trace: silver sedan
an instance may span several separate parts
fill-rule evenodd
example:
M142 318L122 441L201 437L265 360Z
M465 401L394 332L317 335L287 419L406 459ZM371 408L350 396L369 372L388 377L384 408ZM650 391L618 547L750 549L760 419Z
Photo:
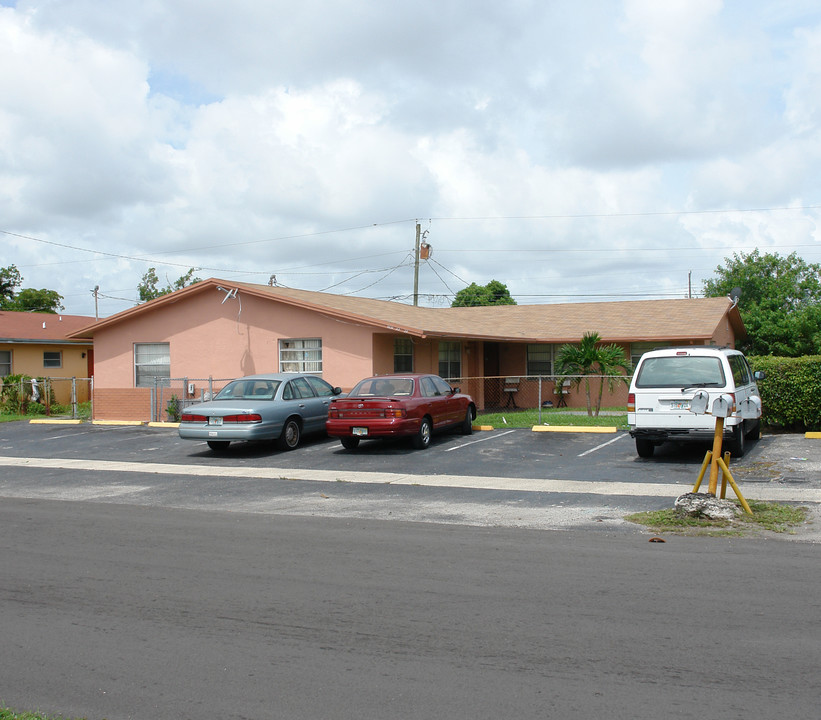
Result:
M341 395L341 389L333 386L315 375L286 373L247 376L230 382L210 401L189 406L182 411L178 434L183 439L204 440L213 451L222 451L233 441L275 440L277 447L283 450L292 450L298 446L303 433L324 432L331 397Z

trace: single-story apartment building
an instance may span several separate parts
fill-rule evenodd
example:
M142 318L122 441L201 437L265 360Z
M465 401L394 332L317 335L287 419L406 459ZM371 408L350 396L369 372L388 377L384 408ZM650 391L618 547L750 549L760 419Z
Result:
M91 338L73 338L72 334L94 322L94 318L85 316L9 311L0 311L0 379L12 375L27 375L34 378L54 378L52 385L56 403L67 404L71 401L73 377L84 382L75 382L77 402L87 402L90 398L89 378L93 375L93 344Z
M211 278L78 329L71 337L94 343L94 419L156 419L156 386L173 387L180 400L200 397L209 378L223 380L263 372L298 371L313 372L346 391L365 376L395 372L436 372L473 395L479 408L501 405L507 399L502 388L507 377L546 379L518 395L520 407L553 397L556 354L563 343L578 343L585 332L597 331L605 343L618 343L633 361L652 346L708 344L733 347L745 332L737 309L727 298L714 298L454 308L418 307L395 302L222 280ZM568 405L584 405L584 396L574 389L566 398ZM608 404L626 404L626 389L620 389Z

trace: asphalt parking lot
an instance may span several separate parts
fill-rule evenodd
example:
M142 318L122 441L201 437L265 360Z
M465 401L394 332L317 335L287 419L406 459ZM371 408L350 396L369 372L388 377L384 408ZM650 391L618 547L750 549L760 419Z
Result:
M303 446L292 452L277 451L271 444L232 444L226 453L214 454L204 443L181 440L173 427L7 423L0 427L0 496L133 504L277 514L389 518L416 521L545 528L588 526L607 529L621 524L625 513L670 507L677 496L692 489L708 446L672 445L660 448L653 459L639 459L628 433L534 432L528 429L498 429L469 435L451 434L437 435L428 450L413 450L406 441L363 443L357 451L345 451L337 441L322 437L306 438ZM750 446L745 457L730 465L746 498L821 504L821 440L810 440L801 435L769 435Z

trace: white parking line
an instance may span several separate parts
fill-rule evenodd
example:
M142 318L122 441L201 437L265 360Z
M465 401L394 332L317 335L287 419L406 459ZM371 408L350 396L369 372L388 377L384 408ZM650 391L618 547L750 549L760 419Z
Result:
M477 443L484 442L488 440L500 437L514 432L514 430L510 430L490 436L479 439L466 442L456 446L451 447L446 449L445 452L448 452L466 447Z
M627 435L620 435L606 442L596 446L584 452L580 453L577 457L583 457L599 450L621 439Z

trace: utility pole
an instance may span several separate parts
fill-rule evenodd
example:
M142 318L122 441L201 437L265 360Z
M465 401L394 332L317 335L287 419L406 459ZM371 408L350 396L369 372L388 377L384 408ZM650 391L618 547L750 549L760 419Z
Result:
M419 273L420 251L421 229L420 225L417 221L416 226L415 255L414 272L414 298L413 305L418 307L418 295Z
M96 285L93 292L95 301L95 321L99 321L98 308L99 285Z

